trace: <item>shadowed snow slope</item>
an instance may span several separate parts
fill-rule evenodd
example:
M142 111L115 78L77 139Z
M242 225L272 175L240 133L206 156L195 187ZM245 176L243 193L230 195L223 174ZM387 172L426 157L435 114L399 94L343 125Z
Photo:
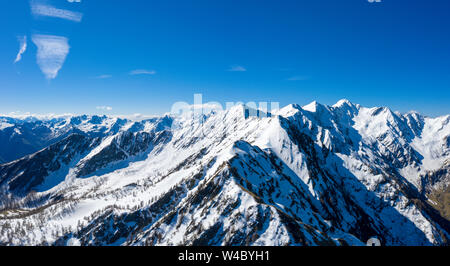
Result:
M168 116L138 121L100 116L71 116L52 120L0 118L0 150L20 147L21 151L12 155L7 152L0 153L0 158L9 162L0 165L0 244L17 245L68 245L75 240L82 245L364 245L369 238L376 237L385 245L448 245L450 222L436 210L440 203L427 197L436 191L448 191L450 160L450 117L427 118L417 113L399 114L385 108L366 108L342 99L331 107L314 102L303 107L291 105L263 117L248 114L258 114L239 105L225 111L216 111L203 115L172 117Z

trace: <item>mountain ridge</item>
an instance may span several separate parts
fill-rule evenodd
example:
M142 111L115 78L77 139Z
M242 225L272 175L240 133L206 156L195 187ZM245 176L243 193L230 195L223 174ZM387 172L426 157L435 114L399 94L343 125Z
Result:
M398 114L387 108L366 108L346 100L341 100L331 107L314 102L306 106L290 105L263 116L248 115L247 107L236 106L228 110L211 112L203 116L166 116L139 121L101 116L83 116L52 120L50 133L62 138L30 155L0 165L1 204L0 223L4 229L0 233L0 243L12 245L29 244L65 245L75 242L85 245L363 245L371 237L377 237L386 245L448 245L450 222L438 213L437 193L448 192L450 147L450 115L430 119L417 113ZM12 233L18 224L28 228L24 234L16 236ZM49 225L44 225L41 219L50 219ZM45 121L33 121L41 126ZM9 128L10 135L17 128Z

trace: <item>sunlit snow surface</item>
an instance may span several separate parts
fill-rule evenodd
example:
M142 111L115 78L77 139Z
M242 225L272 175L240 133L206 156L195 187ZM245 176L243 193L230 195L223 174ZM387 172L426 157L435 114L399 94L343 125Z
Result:
M450 157L448 138L450 134L449 116L430 118L414 115L399 115L386 108L367 108L342 100L333 106L325 106L315 102L305 106L290 105L267 117L245 117L243 106L238 106L226 111L215 111L202 116L185 116L168 120L156 119L137 121L107 117L63 118L51 128L56 136L73 128L100 140L92 149L77 153L68 164L61 162L61 168L45 177L43 182L35 187L38 196L49 196L37 214L26 208L0 213L1 228L27 227L26 233L11 236L5 228L0 235L0 242L16 245L35 245L60 243L67 245L181 245L200 244L195 240L207 232L212 232L205 244L218 245L237 243L235 235L252 236L250 240L238 244L257 245L304 245L341 244L342 240L352 245L364 245L366 239L356 237L355 224L363 223L360 209L372 222L371 226L385 235L385 243L391 245L419 245L442 244L441 226L432 220L405 195L391 175L394 167L398 172L397 178L406 180L412 188L420 190L420 175L442 168ZM170 138L153 144L137 155L131 155L116 144L122 132L149 132L153 138L170 131ZM107 234L114 235L118 229L105 224L114 221L107 213L117 217L139 214L145 218L141 228L133 218L125 225L140 230L122 229L130 234L112 239L92 235L88 228L103 228ZM111 146L126 154L126 158L101 167L88 176L79 176L79 170ZM287 220L296 223L296 230L301 232L302 241L298 241ZM167 205L157 207L158 200L170 195ZM0 121L0 130L15 125ZM201 194L209 187L216 188L209 194ZM94 219L106 214L104 222ZM24 173L5 177L13 179ZM59 196L63 199L58 201L51 199Z

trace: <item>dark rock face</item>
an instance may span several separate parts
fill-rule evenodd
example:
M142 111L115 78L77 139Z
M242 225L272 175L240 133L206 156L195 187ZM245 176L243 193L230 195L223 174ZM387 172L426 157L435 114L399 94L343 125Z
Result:
M123 132L114 137L110 143L99 152L87 159L85 159L77 166L77 177L87 176L109 165L131 158L135 157L141 154L148 154L153 148L159 144L162 144L170 140L170 132L166 131L153 133L141 132L134 133L130 132Z
M60 170L64 165L68 165L78 155L85 153L97 145L98 145L98 139L92 139L80 134L73 134L57 143L52 145L41 151L23 158L12 163L0 165L0 186L8 185L11 192L21 194L25 194L29 192L34 188L44 182L44 178L48 176L52 172Z
M67 133L65 133L60 136L52 136L52 133L50 129L38 123L27 123L25 124L0 130L0 156L4 162L7 162L18 159L24 156L35 152L56 142L67 135Z

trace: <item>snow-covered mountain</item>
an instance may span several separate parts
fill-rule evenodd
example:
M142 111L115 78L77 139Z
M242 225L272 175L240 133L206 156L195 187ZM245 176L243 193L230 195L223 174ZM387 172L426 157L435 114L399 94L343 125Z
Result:
M343 99L331 107L314 102L305 106L291 105L263 117L248 114L256 113L240 105L225 111L214 111L194 116L168 116L138 121L102 116L70 116L47 120L0 117L0 175L0 244L11 245L297 245L364 245L370 237L376 237L385 245L448 245L450 235L449 195L450 171L450 115L432 118L415 113L400 114L385 108L366 108Z

